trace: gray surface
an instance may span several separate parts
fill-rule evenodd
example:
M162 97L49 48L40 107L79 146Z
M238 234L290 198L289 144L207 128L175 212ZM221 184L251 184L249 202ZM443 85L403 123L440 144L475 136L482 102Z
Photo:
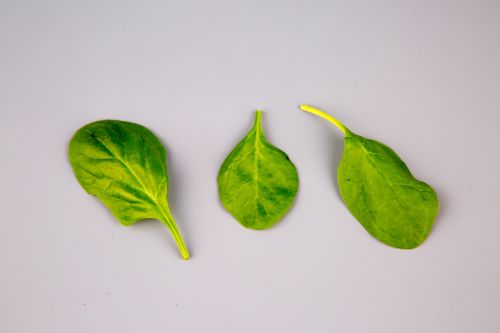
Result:
M0 0L0 139L1 145L0 332L390 332L500 332L500 224L499 213L500 127L500 1L187 1L40 1ZM79 187L66 160L66 147L73 132L86 123L105 117L133 121L149 126L166 143L169 153L172 210L194 256L190 262L181 261L165 228L161 223L147 222L125 229L102 206ZM416 176L435 186L443 207L431 236L422 247L412 251L395 250L373 240L348 213L336 192L334 172L342 150L341 135L334 127L295 108L298 103L310 103L331 112L357 132L389 144L402 156ZM265 109L264 126L270 141L287 152L298 168L302 184L294 208L278 226L262 233L244 229L223 210L217 198L216 173L225 156L250 127L255 108Z

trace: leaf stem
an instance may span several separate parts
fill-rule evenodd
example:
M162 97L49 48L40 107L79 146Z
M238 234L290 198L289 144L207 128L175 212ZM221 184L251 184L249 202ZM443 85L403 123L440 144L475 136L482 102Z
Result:
M160 207L159 211L161 215L160 219L169 230L177 245L179 249L181 255L183 259L188 260L190 257L188 250L180 233L178 229L174 219L170 212L168 206L166 207Z
M257 133L262 134L262 115L263 111L261 110L256 110L255 113L254 124L254 128L255 128Z
M327 120L333 124L342 131L345 136L350 136L351 134L350 130L346 127L340 122L336 119L327 113L311 106L302 104L298 107L302 110L313 114Z

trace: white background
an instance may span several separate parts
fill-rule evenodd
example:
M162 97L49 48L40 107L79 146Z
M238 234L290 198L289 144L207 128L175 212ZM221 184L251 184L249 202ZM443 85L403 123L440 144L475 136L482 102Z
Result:
M0 203L0 332L220 332L416 332L500 332L500 1L100 1L0 0ZM98 200L86 194L74 178L67 159L67 145L74 131L88 122L109 118L138 122L152 129L167 146L172 210L191 251L193 260L182 262L166 228L156 221L141 222L129 228L122 227ZM342 152L342 138L338 130L321 119L297 110L300 103L309 103L329 111L357 133L380 140L395 149L417 177L433 185L439 194L441 210L431 235L421 247L411 251L396 250L374 240L346 210L336 189L335 171ZM270 141L288 153L300 172L300 189L293 209L274 229L263 231L245 230L222 208L217 196L216 175L224 158L250 127L256 108L264 109L264 128Z

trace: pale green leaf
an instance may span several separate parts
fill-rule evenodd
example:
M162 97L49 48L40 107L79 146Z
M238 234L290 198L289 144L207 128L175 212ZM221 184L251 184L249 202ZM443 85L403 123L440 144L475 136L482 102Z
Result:
M218 176L218 185L220 198L224 207L245 227L253 229L265 229L270 227L280 220L287 212L292 205L298 189L298 176L296 168L285 153L272 145L267 141L263 133L261 123L262 112L257 110L253 128L232 151L221 166Z

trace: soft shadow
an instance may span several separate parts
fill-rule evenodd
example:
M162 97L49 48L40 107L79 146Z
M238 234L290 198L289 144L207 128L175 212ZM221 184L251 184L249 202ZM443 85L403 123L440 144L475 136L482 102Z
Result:
M435 236L433 236L437 231L440 227L444 220L448 210L448 198L447 198L445 190L439 186L434 185L436 184L428 184L433 187L437 194L438 195L439 209L438 213L436 217L430 233L428 237L429 240L431 238Z
M167 245L170 253L177 254L180 252L170 232L162 222L158 220L154 219L144 219L136 222L131 226L134 230L148 230L148 238L150 234L159 239L157 240Z
M334 189L339 197L341 197L339 189L338 179L337 175L344 148L344 139L342 134L338 132L337 128L333 128L330 124L325 124L321 130L321 136L320 140L327 143L325 146L325 155L328 161L328 166L330 178L330 183L334 185Z

